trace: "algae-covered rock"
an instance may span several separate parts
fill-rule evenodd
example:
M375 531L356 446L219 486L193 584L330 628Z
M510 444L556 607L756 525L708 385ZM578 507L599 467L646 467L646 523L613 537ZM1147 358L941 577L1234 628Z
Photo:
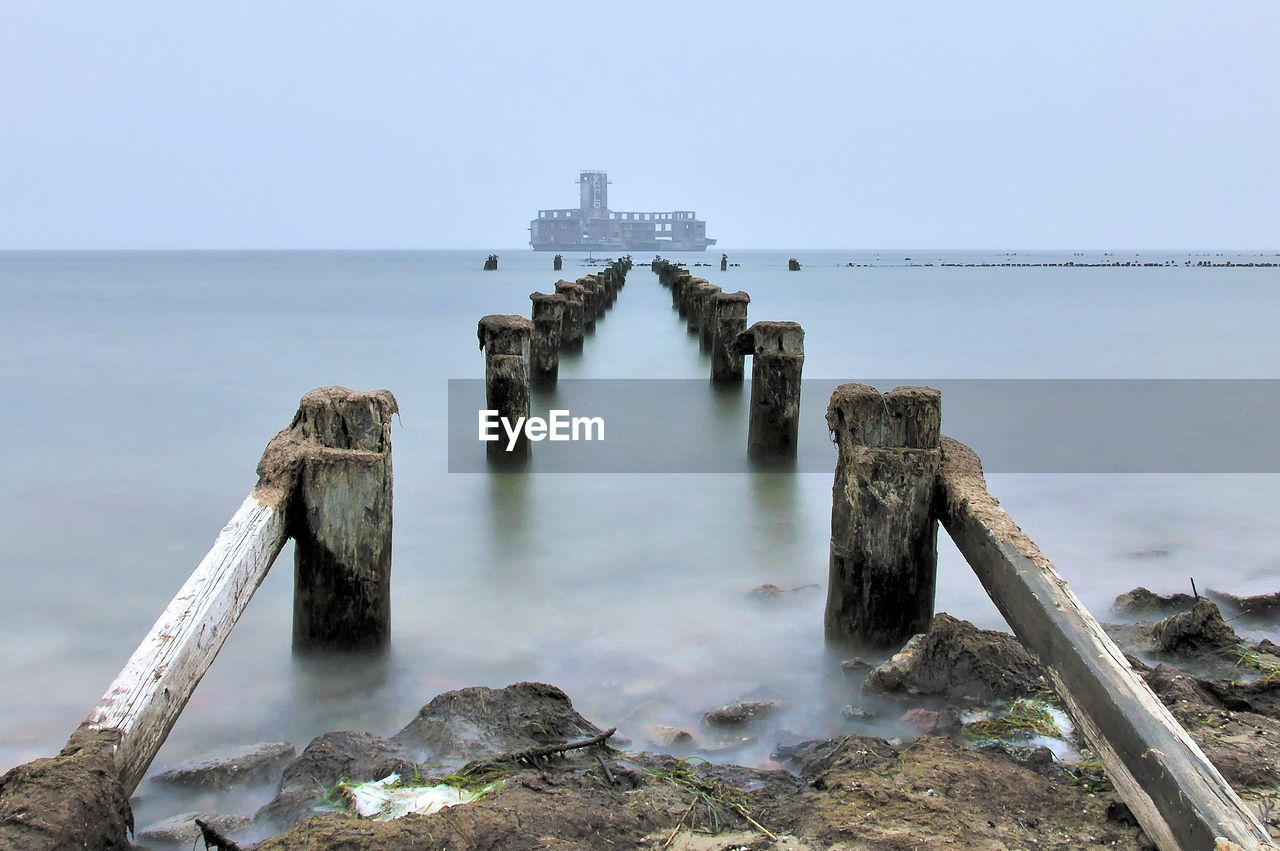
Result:
M937 695L983 702L1002 699L1012 699L1033 693L1045 685L1043 673L1037 659L1010 634L979 629L972 624L939 612L934 618L927 633L913 637L891 660L871 670L863 689L870 693L898 693L912 695Z

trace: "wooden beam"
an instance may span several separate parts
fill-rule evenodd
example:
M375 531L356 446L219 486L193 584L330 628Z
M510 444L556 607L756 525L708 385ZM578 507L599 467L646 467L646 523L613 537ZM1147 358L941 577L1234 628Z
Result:
M202 561L168 605L87 720L89 730L118 730L122 737L114 756L127 795L133 793L195 689L286 541L285 514L275 501L256 491L246 499Z
M940 519L1020 641L1036 654L1117 788L1149 837L1163 850L1212 849L1218 838L1225 838L1246 849L1273 848L1268 834L1209 760L1140 677L1032 541L988 493L977 454L956 440L941 438Z

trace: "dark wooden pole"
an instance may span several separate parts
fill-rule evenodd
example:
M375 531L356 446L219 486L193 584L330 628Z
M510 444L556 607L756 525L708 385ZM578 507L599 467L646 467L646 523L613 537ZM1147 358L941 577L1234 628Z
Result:
M706 298L714 286L705 279L701 278L693 278L685 290L686 303L685 308L685 314L687 321L687 331L692 334L700 335L703 316L703 305Z
M741 353L753 355L753 366L749 421L748 450L750 456L760 458L794 457L797 449L800 391L804 357L803 350L804 331L797 322L764 321L755 323L738 337L733 347Z
M885 394L863 384L844 384L834 390L827 410L827 423L839 450L833 486L828 592L825 616L825 631L828 641L894 649L916 634L927 631L933 614L937 557L937 521L934 498L939 467L940 392L928 387L901 387Z
M477 332L481 348L486 353L486 408L497 412L497 417L505 420L514 428L521 418L528 419L530 412L530 390L527 366L533 323L523 316L509 315L487 315L479 321ZM506 432L500 426L497 430L498 439L486 443L486 451L490 456L506 460L524 457L530 453L530 443L522 429L516 440L514 447L510 448Z
M555 285L556 293L565 297L565 303L562 319L561 350L573 352L582 350L585 335L584 300L585 290L578 284L561 279Z
M705 284L703 290L701 304L701 314L699 322L700 342L700 349L705 352L712 352L717 326L717 298L721 292L721 288L713 284Z
M596 279L591 275L579 277L575 282L582 288L582 305L583 327L586 332L593 332L595 328L598 310L602 306L596 283Z
M563 318L566 301L565 295L544 293L531 293L533 330L530 357L530 379L533 384L553 384L557 381Z
M322 387L304 395L291 428L304 447L296 494L289 510L288 529L295 542L295 573L293 643L295 652L335 650L380 649L389 645L391 617L390 582L392 546L392 509L391 418L398 406L389 390L362 393L339 387Z
M741 383L744 376L744 356L734 345L738 337L747 328L747 311L751 296L740 291L735 293L718 293L714 301L715 309L715 333L712 350L711 381L718 383Z
M673 298L673 305L678 311L678 315L683 318L687 316L687 290L692 285L693 277L691 273L686 270L678 270L672 279L671 287Z
M553 271L561 271L563 266L563 259L560 254L556 254L553 259Z

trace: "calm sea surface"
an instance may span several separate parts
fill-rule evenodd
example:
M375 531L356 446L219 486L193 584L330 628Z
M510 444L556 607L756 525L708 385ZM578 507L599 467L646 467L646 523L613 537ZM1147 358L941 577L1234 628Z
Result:
M448 379L483 377L475 320L488 313L529 313L528 293L554 286L550 255L505 251L498 272L480 271L486 251L446 252L154 252L0 253L0 435L0 769L56 751L89 710L252 487L257 458L308 389L329 384L394 391L402 412L394 427L395 509L392 653L383 661L294 659L290 652L291 548L286 548L156 759L158 767L229 745L265 740L307 741L326 730L355 728L391 735L444 689L538 679L562 686L586 716L644 743L644 726L663 722L696 729L701 712L759 690L775 691L794 705L767 734L725 757L748 763L765 760L775 741L869 730L838 711L862 698L821 641L832 473L497 475L448 473L446 418ZM725 289L751 292L751 318L798 320L806 329L806 379L1280 378L1280 268L1204 268L1196 262L1277 262L1276 253L995 253L916 251L729 251L734 268L696 270ZM1211 587L1247 594L1280 589L1280 476L996 474L989 485L1092 610L1103 616L1114 595L1140 584L1165 592ZM643 255L581 356L562 361L561 378L705 379L709 361L678 319ZM937 608L989 627L1002 626L999 616L943 533ZM953 267L942 263L1067 262L1174 261L1174 265L1129 268ZM144 782L138 823L173 813L178 805ZM765 582L799 590L764 604L747 598L750 589ZM803 440L820 447L826 436L822 421L805 421ZM569 254L562 276L572 279L593 270ZM664 410L637 403L633 421L662 419ZM788 274L785 260L794 254L805 269ZM714 262L713 253L672 259ZM251 809L260 799L221 804Z

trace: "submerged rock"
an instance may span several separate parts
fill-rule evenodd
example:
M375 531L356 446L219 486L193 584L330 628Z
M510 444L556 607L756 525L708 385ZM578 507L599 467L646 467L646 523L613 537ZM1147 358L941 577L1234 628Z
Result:
M195 787L228 788L235 785L265 780L281 770L297 754L294 745L287 743L261 743L228 750L211 757L183 762L154 776L154 780L171 784Z
M1171 615L1155 627L1154 635L1158 651L1165 653L1185 655L1224 650L1238 646L1242 641L1223 619L1217 605L1207 600L1198 600L1190 611Z
M690 732L674 727L660 724L651 726L645 733L651 742L659 747L690 746L694 744L694 737Z
M1178 593L1166 596L1156 594L1144 587L1137 587L1131 591L1118 595L1112 604L1112 608L1116 613L1133 616L1166 615L1170 613L1189 610L1196 603L1196 598L1188 594Z
M138 831L136 837L139 842L169 845L180 845L191 847L202 838L202 832L195 823L196 818L201 820L226 837L249 827L251 823L249 818L241 816L227 816L208 812L198 811L179 814L150 825Z
M912 695L937 695L982 702L1021 697L1032 693L1046 685L1038 660L1010 634L979 629L969 622L957 619L945 613L937 613L927 633L915 636L893 658L872 670L864 686L864 691L871 693L898 693Z
M304 817L315 814L315 804L341 781L373 781L394 773L412 776L418 767L391 741L365 732L341 731L328 733L314 739L283 771L276 797L255 814L255 821L266 821L283 826L295 824Z
M760 701L743 701L729 704L703 714L703 722L715 726L736 726L775 715L786 707L786 702L779 700L764 700Z
M389 741L406 753L413 753L418 761L451 765L544 745L598 735L602 730L575 711L568 696L557 687L541 683L523 682L500 689L474 687L443 693L421 709L416 717Z

